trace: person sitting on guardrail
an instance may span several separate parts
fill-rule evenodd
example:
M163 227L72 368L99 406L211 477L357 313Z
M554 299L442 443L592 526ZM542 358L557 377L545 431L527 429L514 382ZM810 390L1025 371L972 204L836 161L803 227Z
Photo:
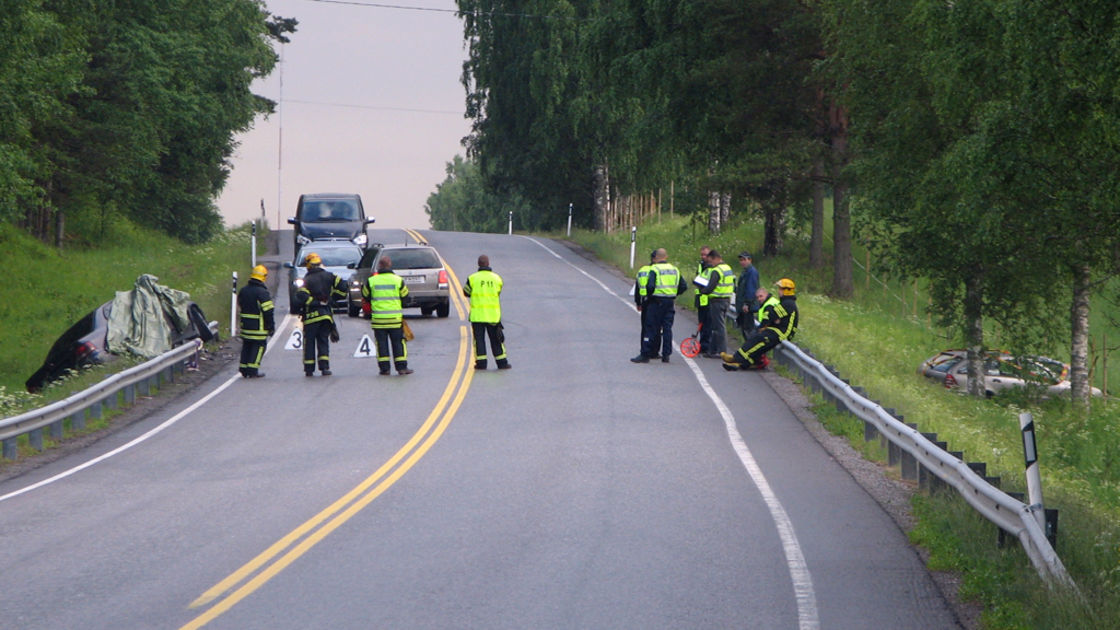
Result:
M770 364L765 354L782 341L793 337L799 323L799 315L796 302L794 281L787 278L783 278L776 283L780 294L780 299L773 296L764 288L759 288L756 293L756 299L761 305L758 312L760 323L758 330L751 334L735 354L721 353L724 369L732 371L742 369L763 369Z

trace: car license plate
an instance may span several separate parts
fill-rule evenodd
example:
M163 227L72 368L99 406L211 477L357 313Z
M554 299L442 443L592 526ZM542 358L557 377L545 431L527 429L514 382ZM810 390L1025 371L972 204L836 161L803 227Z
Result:
M422 283L426 280L424 276L403 276L403 281L407 284L415 284Z

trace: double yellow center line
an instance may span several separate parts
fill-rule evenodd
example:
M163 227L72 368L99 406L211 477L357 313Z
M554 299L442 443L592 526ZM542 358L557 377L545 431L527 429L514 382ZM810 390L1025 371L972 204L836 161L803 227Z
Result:
M219 616L261 587L386 491L422 458L446 430L466 395L473 377L471 349L471 341L467 326L461 324L458 356L452 375L437 404L415 434L385 463L353 489L205 592L189 605L191 609L200 608L217 601L214 605L182 627L183 630L200 628ZM451 297L462 323L464 311L459 280L445 263L451 282ZM419 242L423 238L412 232Z

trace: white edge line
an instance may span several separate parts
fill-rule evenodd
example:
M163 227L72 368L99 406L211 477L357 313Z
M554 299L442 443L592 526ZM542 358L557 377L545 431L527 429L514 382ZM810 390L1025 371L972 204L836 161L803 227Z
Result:
M231 377L207 395L154 428L132 440L112 450L53 476L4 495L0 495L0 502L7 500L45 486L70 476L129 449L147 440L168 428L219 394L242 377L238 374ZM280 332L286 328L294 317L289 313L282 322L274 339L282 338ZM265 351L265 355L279 343L269 343Z
M797 603L800 630L816 630L820 627L814 589L810 573L791 520L767 480L737 428L734 417L730 410L710 385L695 361L687 357L682 357L701 387L716 407L723 420L733 448L767 506L780 537ZM530 237L524 236L596 283L609 294L619 299L636 311L636 306L613 291L600 281L562 257L544 244Z

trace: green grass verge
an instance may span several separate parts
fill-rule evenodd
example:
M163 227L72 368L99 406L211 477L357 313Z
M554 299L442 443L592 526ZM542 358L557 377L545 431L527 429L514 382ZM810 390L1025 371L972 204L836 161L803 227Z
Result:
M921 361L954 343L952 333L932 327L926 313L928 302L921 282L901 284L867 277L859 267L856 274L857 295L851 300L832 300L826 294L831 283L828 270L807 268L807 237L791 234L784 255L768 258L760 255L762 225L751 222L738 224L711 238L683 217L672 217L638 227L635 262L638 266L654 247L667 247L671 260L690 276L702 244L716 248L730 264L741 249L751 250L764 285L788 276L797 281L802 324L795 342L811 351L887 407L892 407L926 432L935 432L955 450L963 450L968 461L987 462L989 474L1001 476L1005 490L1024 491L1019 412L1030 411L1035 417L1046 505L1060 510L1058 553L1086 598L1084 602L1050 590L1040 582L1018 545L997 548L995 527L974 514L967 504L948 496L920 497L914 506L920 523L911 536L931 551L931 565L962 571L965 596L983 603L986 628L1065 628L1120 627L1120 403L1112 399L1094 401L1091 414L1081 417L1063 400L1040 402L1013 395L987 400L957 395L916 375ZM629 233L603 234L577 230L571 239L629 274ZM879 457L876 446L863 444L861 425L823 403L815 409L828 429L846 437L868 457ZM1095 314L1095 337L1108 338L1113 332L1099 323L1115 319L1107 304ZM678 302L691 308L691 293Z

